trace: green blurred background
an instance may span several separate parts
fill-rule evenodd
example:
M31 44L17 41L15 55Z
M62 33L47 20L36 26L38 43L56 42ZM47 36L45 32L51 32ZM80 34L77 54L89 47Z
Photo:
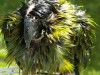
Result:
M94 41L94 45L95 47L93 49L91 60L88 64L88 66L85 70L83 69L82 68L81 75L100 75L100 38L99 40L100 36L100 20L99 22L100 18L100 1L98 0L69 0L76 5L79 5L84 6L85 10L86 10L87 14L91 15L94 20L98 25L98 27L96 29L96 35L97 37L95 43ZM19 7L20 7L23 1L26 1L24 0L0 0L0 19L1 17L1 16L7 13L9 13L15 10ZM5 48L5 46L2 37L1 39L2 35L1 34L0 39L0 67L7 67L6 62L5 64L4 59L6 54L6 50L1 48Z

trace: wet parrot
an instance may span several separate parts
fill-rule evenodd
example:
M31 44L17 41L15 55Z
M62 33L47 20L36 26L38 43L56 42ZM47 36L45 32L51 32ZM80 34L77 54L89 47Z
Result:
M86 14L82 7L78 6L73 4L67 0L31 0L27 2L23 2L22 6L21 6L15 11L5 15L0 19L0 26L1 34L3 34L5 42L7 49L7 53L6 60L8 64L11 64L14 60L16 63L22 71L23 75L27 75L29 74L34 75L37 73L41 75L41 73L46 73L42 75L67 75L67 73L75 73L75 75L80 75L79 72L81 66L83 66L85 68L87 65L87 63L90 59L91 53L93 46L93 38L95 38L95 30L96 24L90 16Z

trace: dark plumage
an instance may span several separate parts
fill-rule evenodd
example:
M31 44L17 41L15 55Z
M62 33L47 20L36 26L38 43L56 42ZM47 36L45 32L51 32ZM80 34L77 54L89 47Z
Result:
M8 53L6 59L9 64L14 60L15 60L18 65L23 71L23 75L28 75L28 73L35 74L37 70L39 72L44 71L42 72L47 71L48 74L52 75L52 74L57 72L61 74L65 75L65 73L71 72L75 71L75 74L78 75L79 73L79 68L81 64L84 64L85 67L89 58L91 53L92 43L92 37L95 37L95 31L94 33L95 24L91 18L91 17L86 15L85 12L85 11L80 10L81 8L70 3L65 0L59 0L55 1L49 0L31 0L27 3L23 3L23 5L21 8L14 12L10 14L5 15L4 18L0 19L2 20L2 24L0 25L2 32L4 35L5 43L6 41L7 51Z

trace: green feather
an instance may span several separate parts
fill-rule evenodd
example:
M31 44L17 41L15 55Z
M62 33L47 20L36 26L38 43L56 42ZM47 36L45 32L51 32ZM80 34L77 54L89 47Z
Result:
M40 38L35 38L37 39L33 42L32 40L32 46L28 48L26 46L24 38L24 28L23 17L18 14L13 14L15 13L5 15L0 21L0 27L1 31L4 35L5 43L6 41L7 49L8 53L6 58L8 63L10 63L14 60L16 60L17 63L20 62L20 65L17 65L21 68L24 68L25 73L29 73L32 70L44 71L48 71L49 74L51 74L57 71L63 74L66 72L73 72L75 68L75 63L74 65L75 60L74 59L74 55L76 55L77 59L79 62L77 63L78 67L80 67L82 63L86 68L87 63L90 58L92 46L93 46L93 42L92 38L95 37L95 31L96 24L91 18L91 17L85 14L85 11L81 10L81 8L72 4L71 3L64 0L60 0L60 2L54 4L58 5L57 13L55 14L51 13L56 16L53 17L55 18L50 17L47 21L52 22L46 26L48 26L47 29L42 33L38 33L41 34ZM23 59L24 56L24 61ZM51 32L48 32L49 31Z

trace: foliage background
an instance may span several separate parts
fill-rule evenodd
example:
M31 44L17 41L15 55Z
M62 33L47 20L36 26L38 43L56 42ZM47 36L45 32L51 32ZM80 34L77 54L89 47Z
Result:
M98 0L69 0L76 5L80 5L85 7L84 8L89 15L91 15L94 20L98 25L98 27L96 29L96 36L97 36L96 40L94 44L95 47L93 49L91 60L88 64L88 67L84 70L81 71L81 75L100 75L100 38L99 40L100 36L100 1ZM19 7L21 6L19 5L21 5L23 1L26 1L24 0L0 0L0 19L1 17L1 16L7 13L9 13L15 10ZM0 67L6 67L6 64L4 62L4 58L6 54L6 50L5 49L1 49L5 47L4 44L2 37L2 34L0 37Z

